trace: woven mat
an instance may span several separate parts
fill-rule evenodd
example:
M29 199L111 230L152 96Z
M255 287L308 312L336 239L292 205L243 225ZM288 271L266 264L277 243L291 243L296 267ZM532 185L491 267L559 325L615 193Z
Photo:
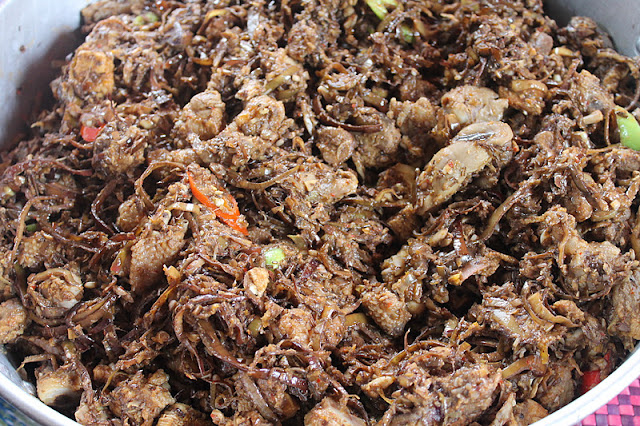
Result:
M10 404L4 400L5 399L0 398L0 426L37 426L37 424L26 416L21 412L16 409Z
M625 389L617 396L586 418L580 424L583 426L640 426L640 379L636 379L630 386Z

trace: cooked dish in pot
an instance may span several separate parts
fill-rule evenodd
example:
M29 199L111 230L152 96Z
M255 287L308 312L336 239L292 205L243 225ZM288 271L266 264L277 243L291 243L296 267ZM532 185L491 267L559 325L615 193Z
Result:
M640 127L634 116L640 91L638 60L617 54L608 36L587 18L574 18L563 28L544 15L541 1L285 0L271 2L106 0L83 9L85 40L69 58L51 87L56 102L33 121L28 135L2 157L0 168L0 292L0 339L21 363L19 371L36 383L38 398L86 425L433 424L526 424L538 420L595 386L622 361L640 338L640 200Z

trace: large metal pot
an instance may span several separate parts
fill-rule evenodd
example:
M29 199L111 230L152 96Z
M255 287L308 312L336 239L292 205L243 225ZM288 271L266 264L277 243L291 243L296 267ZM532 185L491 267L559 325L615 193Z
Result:
M0 147L9 146L24 124L24 119L34 107L34 102L49 93L47 84L53 77L52 61L64 58L79 42L78 28L80 24L80 10L91 0L57 0L53 2L33 0L0 0L0 38L2 45L0 52L0 92L4 96L0 106ZM612 35L619 51L628 55L637 55L640 51L640 0L611 0L604 2L596 0L549 0L547 6L550 14L563 24L572 16L578 14L592 17ZM47 406L34 397L34 386L21 380L10 357L0 348L0 397L0 410L8 410L0 418L9 424L39 424L57 426L78 426L75 422ZM640 350L636 349L620 367L591 391L537 423L536 426L575 424L614 397L634 380L640 373Z

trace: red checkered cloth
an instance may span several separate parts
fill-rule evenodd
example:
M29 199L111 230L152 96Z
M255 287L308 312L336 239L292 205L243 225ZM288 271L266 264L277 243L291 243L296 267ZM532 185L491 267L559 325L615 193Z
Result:
M584 419L580 424L583 426L640 426L640 379L636 379L633 383L610 401L592 414Z

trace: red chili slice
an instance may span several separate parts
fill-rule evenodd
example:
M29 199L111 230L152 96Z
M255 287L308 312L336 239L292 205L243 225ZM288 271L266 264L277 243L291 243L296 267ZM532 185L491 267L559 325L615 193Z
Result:
M95 140L101 131L105 126L104 124L98 127L89 127L82 125L81 128L80 133L82 138L87 142L91 142L95 141Z

